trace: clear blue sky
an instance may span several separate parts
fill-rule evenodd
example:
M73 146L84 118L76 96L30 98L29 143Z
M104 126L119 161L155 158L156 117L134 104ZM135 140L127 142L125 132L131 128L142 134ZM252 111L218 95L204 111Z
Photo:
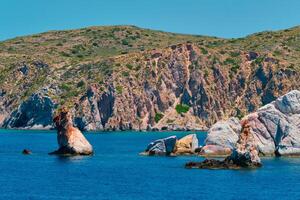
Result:
M229 38L234 37L241 37L256 32L267 30L275 30L288 28L293 26L300 25L300 0L0 0L0 40L51 30L71 29L97 25L114 25L129 24L147 28L173 32L216 36Z

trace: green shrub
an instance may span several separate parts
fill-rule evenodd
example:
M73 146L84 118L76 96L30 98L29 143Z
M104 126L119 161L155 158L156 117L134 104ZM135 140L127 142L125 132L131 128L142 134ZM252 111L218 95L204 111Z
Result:
M238 57L240 54L240 52L230 52L230 55L233 57Z
M224 62L225 65L232 65L236 64L236 61L235 60L231 58L227 58Z
M239 65L235 65L231 67L231 71L235 73L237 73L238 69L239 69Z
M184 113L188 112L190 107L188 105L184 104L178 104L178 106L177 104L175 108L178 114Z
M133 66L130 64L126 64L126 67L131 70L132 70Z
M80 88L84 86L85 84L86 83L82 80L77 83L77 87Z
M261 64L263 62L264 58L264 56L259 56L261 57L256 58L254 62L257 64Z
M157 124L164 116L162 113L157 113L156 112L155 117L154 119Z
M71 86L66 83L63 83L60 87L61 89L67 91L71 90Z
M124 77L128 77L129 76L129 72L127 71L123 71L122 74Z
M121 94L123 90L122 86L118 86L120 85L116 86L116 88L115 88L117 93L120 94Z
M201 48L202 55L203 54L208 54L208 52L205 48Z
M244 115L240 109L238 108L236 108L236 117L240 119L241 120L244 116Z
M125 39L124 39L121 41L122 45L128 45L130 43Z

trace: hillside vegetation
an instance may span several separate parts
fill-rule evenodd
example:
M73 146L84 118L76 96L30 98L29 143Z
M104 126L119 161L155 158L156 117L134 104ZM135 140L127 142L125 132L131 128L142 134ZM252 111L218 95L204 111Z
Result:
M88 130L109 129L191 129L205 129L213 123L218 120L234 116L240 117L273 100L278 96L290 90L299 88L300 46L300 27L274 32L263 32L237 39L225 39L212 37L177 34L138 28L134 26L110 26L106 27L92 27L75 30L61 31L54 31L28 36L16 38L0 42L0 125L6 127L30 127L40 124L34 121L44 115L45 104L41 103L36 106L36 115L28 114L28 110L19 106L32 100L33 95L38 94L41 102L45 96L50 99L53 112L62 105L70 107L74 111L75 121L80 128ZM41 124L51 126L49 121Z

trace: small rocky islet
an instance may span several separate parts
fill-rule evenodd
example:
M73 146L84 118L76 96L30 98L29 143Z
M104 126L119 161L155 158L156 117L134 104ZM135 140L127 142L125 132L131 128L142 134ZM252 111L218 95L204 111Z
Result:
M68 109L64 108L63 108L59 111L58 115L55 116L53 120L55 124L57 131L57 140L59 147L59 149L53 152L49 153L50 155L54 154L59 155L66 155L64 156L73 155L92 155L93 153L93 148L92 146L87 140L78 128L74 127L73 124L72 117Z

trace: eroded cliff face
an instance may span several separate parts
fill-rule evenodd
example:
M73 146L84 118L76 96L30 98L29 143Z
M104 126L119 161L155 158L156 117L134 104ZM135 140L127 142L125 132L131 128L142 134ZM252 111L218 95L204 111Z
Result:
M149 55L138 58L142 60L132 65L143 65L143 70L124 76L124 71L113 73L104 91L101 91L97 85L91 86L86 93L76 105L77 116L82 116L78 121L81 128L89 130L101 129L116 130L126 130L130 129L139 130L153 129L164 130L184 130L205 129L220 119L246 114L272 101L278 96L298 86L298 73L266 55L259 57L262 61L258 64L256 60L249 60L250 52L240 52L240 58L239 69L235 72L231 71L230 66L222 65L226 59L226 55L220 55L216 52L214 56L221 60L211 60L212 55L203 55L198 47L191 44L184 44L167 48L161 51L152 51ZM182 104L189 105L189 110L185 113L179 113L175 107ZM158 114L162 114L160 120L154 120ZM129 58L123 57L120 62Z
M17 61L11 61L11 66L5 71L5 66L0 66L4 78L1 83L0 94L0 123L1 127L18 128L31 128L37 125L44 127L52 127L52 123L48 120L56 109L62 106L68 106L72 111L75 124L82 130L193 130L206 129L219 120L235 116L240 118L266 104L291 90L299 88L299 72L295 66L298 62L293 53L297 52L291 44L287 49L282 43L270 47L268 37L260 46L255 48L247 43L247 39L234 41L218 39L193 37L189 41L148 50L134 51L105 58L94 57L91 62L89 54L88 59L76 60L69 56L64 60L54 62L49 56L16 57ZM281 52L280 56L274 53L275 49ZM95 47L89 47L91 52ZM253 40L251 35L249 43Z
M17 109L12 112L11 114L6 117L4 121L2 126L5 128L27 128L44 129L48 129L52 128L52 116L54 112L55 108L55 105L49 97L41 95L42 94L33 94L28 100L24 101L19 105Z

